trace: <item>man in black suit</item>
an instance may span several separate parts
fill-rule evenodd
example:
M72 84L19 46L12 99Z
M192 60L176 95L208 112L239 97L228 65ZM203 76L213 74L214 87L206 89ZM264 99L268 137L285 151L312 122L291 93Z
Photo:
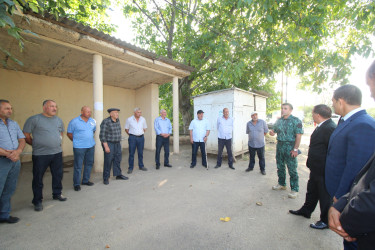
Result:
M306 165L310 170L310 176L307 185L307 191L304 205L298 210L288 210L291 214L304 216L306 218L310 218L319 200L321 212L319 221L310 225L311 228L318 229L324 229L328 228L328 211L332 203L332 199L328 193L325 186L325 167L327 151L330 137L337 125L331 120L332 110L326 105L321 104L314 107L312 114L314 122L318 124L311 136L307 162Z
M330 229L337 233L349 242L357 241L359 250L368 249L375 249L375 152L355 178L353 183L349 192L341 197L329 210L329 225ZM370 87L371 95L375 101L375 60L367 71L367 83Z

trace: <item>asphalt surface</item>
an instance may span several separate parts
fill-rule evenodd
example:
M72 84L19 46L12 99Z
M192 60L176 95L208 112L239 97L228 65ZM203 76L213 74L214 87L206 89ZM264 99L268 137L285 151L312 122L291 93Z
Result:
M199 156L197 166L193 169L189 168L191 157L191 145L181 145L181 152L170 157L172 168L163 167L159 170L154 169L154 151L145 151L144 162L149 171L143 172L135 168L132 174L126 174L128 153L124 152L122 163L123 173L131 179L125 181L112 178L107 186L102 183L101 173L93 173L91 180L96 184L91 187L83 186L80 192L73 191L72 181L73 167L71 161L66 162L64 167L63 194L69 199L64 202L52 200L50 171L45 174L44 183L44 211L35 212L31 203L32 197L31 183L32 177L30 162L23 164L17 189L12 201L12 215L22 219L16 224L0 224L0 249L173 249L331 249L342 249L342 239L331 231L310 229L309 224L319 220L319 206L309 219L287 213L289 209L299 209L304 201L309 171L305 166L309 134L303 138L299 159L300 193L296 199L290 199L286 196L290 190L282 191L275 191L270 188L277 183L277 176L275 158L275 144L268 142L266 148L266 176L261 176L257 160L254 171L245 173L248 163L248 155L242 159L238 157L234 170L229 169L225 161L221 168L215 170L216 156L209 156L209 171L201 166ZM224 223L220 218L230 217L230 221Z

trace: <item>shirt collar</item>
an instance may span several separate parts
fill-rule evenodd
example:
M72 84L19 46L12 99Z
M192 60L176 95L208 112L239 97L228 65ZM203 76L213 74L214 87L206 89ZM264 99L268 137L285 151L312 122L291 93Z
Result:
M325 120L318 124L317 127L319 127L325 122L330 119L326 119L328 120Z
M353 110L348 113L343 117L344 121L345 121L351 117L351 116L360 111L365 110L361 107L357 108Z

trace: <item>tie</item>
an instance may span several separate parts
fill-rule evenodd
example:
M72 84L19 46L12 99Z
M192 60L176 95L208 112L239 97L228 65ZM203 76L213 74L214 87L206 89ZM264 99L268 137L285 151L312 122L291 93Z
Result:
M337 125L338 127L341 123L345 122L344 121L343 117L340 117L340 118Z

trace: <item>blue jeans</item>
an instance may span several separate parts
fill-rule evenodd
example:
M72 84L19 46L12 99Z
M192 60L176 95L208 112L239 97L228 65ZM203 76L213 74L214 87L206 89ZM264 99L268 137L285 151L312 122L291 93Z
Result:
M260 148L253 148L249 146L248 145L250 157L250 160L248 168L253 169L255 164L255 154L257 153L259 161L260 170L263 171L265 170L265 159L264 154L265 148L264 146Z
M82 164L83 166L84 164L84 170L83 174L82 183L86 183L90 180L90 176L92 168L94 161L95 146L94 146L90 148L73 148L74 156L74 164L73 185L75 186L79 186L81 181Z
M200 149L202 157L202 164L203 166L207 166L206 156L205 143L203 142L193 142L192 147L192 161L191 165L194 166L196 165L196 158L198 150L199 146L200 148Z
M119 142L107 142L110 151L111 152L107 153L104 151L104 163L103 176L103 180L108 180L110 176L110 172L112 164L113 164L113 176L117 176L122 175L121 168L120 166L122 158L121 143ZM104 146L103 149L104 150Z
M140 168L144 167L143 160L144 139L144 138L143 134L142 136L129 135L128 141L129 145L129 160L128 158L129 169L132 170L134 166L134 155L137 148L138 156L138 164L139 168Z
M167 138L165 138L159 135L157 135L156 140L156 144L155 161L157 166L160 166L160 156L161 148L164 147L164 165L170 164L169 163L169 137Z
M62 152L50 155L32 155L33 167L33 175L32 186L34 197L32 201L34 205L42 203L43 198L43 177L45 172L48 167L50 167L52 178L52 183L53 197L57 197L61 195L62 189L63 167Z
M218 138L218 149L217 162L217 166L221 166L222 162L222 155L224 147L225 146L227 151L228 157L228 164L229 166L233 166L233 156L231 146L231 139L222 139Z
M9 218L9 214L11 209L11 197L15 191L21 166L20 161L14 162L6 158L1 157L0 160L0 219L5 219Z

